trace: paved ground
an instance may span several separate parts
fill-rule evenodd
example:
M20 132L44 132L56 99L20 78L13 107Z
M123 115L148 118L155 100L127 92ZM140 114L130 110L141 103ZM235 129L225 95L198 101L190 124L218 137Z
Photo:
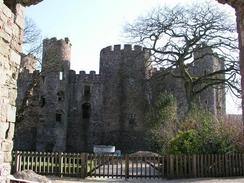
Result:
M156 180L148 179L130 179L126 181L127 180L121 179L88 179L82 180L84 179L65 178L62 179L54 177L50 177L51 180L52 178L53 183L95 183L105 183L109 182L116 183L156 183L244 183L244 178L230 178L222 179L224 178L218 179L207 178L201 179L186 179L168 180L160 180L154 179Z

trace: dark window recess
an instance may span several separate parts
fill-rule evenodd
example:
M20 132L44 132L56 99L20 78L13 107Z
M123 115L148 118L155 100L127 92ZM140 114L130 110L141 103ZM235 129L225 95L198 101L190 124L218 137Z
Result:
M62 120L62 114L58 113L56 113L56 122L61 122Z
M64 92L62 91L60 91L57 93L58 101L63 101L64 99Z
M205 100L205 104L208 104L208 100Z
M83 119L89 119L90 118L90 114L91 108L89 103L84 103L82 106L82 115Z
M89 97L91 93L90 88L91 87L86 85L84 88L84 95L85 97Z
M129 125L132 126L136 126L136 115L134 114L129 114L129 119L128 119L129 121Z
M46 102L45 98L42 96L41 95L40 102L40 106L43 107L45 106Z
M45 76L40 77L42 78L42 81L44 84L45 80Z

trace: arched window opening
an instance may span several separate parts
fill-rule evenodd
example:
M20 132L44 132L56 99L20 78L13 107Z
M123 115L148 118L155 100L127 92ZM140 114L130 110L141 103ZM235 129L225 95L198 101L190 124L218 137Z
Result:
M90 118L90 114L91 108L89 103L84 103L82 106L82 118L85 119L89 119Z

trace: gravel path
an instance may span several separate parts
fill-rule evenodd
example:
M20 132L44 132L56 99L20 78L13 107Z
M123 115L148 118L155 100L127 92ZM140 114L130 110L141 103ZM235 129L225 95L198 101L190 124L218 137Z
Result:
M49 177L53 182L54 183L96 183L105 183L109 182L116 183L156 183L244 183L244 178L221 178L217 179L213 178L195 179L185 179L167 180L161 180L154 179L156 180L150 179L130 179L126 181L127 180L121 179L105 179L107 178L101 179L103 178L97 179L85 179L65 178L60 179L60 178L53 177Z

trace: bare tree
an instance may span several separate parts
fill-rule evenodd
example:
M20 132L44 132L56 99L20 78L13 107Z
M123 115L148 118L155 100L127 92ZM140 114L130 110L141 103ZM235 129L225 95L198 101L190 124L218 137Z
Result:
M126 24L125 31L128 36L134 43L142 45L150 51L152 59L151 64L156 64L165 67L166 73L183 80L186 93L186 97L188 104L188 109L190 109L194 100L196 95L208 88L218 86L221 84L228 87L234 92L236 96L240 96L239 81L238 46L237 42L236 25L229 19L229 15L216 7L211 3L210 2L203 4L195 4L189 7L177 6L173 8L164 7L156 9L146 16L138 18L133 24ZM202 74L194 74L191 70L193 65L203 60L209 56L213 56L224 62L223 67L213 71ZM207 49L213 50L213 52L206 52L200 56L194 58L194 54ZM226 77L218 77L221 75Z
M25 17L25 24L24 33L23 44L24 52L27 56L29 54L35 56L40 65L41 65L42 49L42 40L43 40L41 31L37 26L35 23L31 18Z
M23 56L27 56L31 57L37 61L37 67L41 66L42 52L42 38L41 31L37 26L33 20L27 17L25 19L24 37L23 41L23 45L24 51ZM18 94L19 94L19 89L23 90L24 92L23 96L20 97L19 95L17 96L17 101L19 102L17 106L16 118L16 122L18 123L22 121L24 116L25 111L29 110L28 109L28 100L30 100L33 95L33 92L35 88L39 85L40 77L40 72L35 72L33 74L25 88L18 88ZM21 77L26 77L24 76L26 75L21 73L24 68L20 67L20 71L18 79L18 84L23 78Z

